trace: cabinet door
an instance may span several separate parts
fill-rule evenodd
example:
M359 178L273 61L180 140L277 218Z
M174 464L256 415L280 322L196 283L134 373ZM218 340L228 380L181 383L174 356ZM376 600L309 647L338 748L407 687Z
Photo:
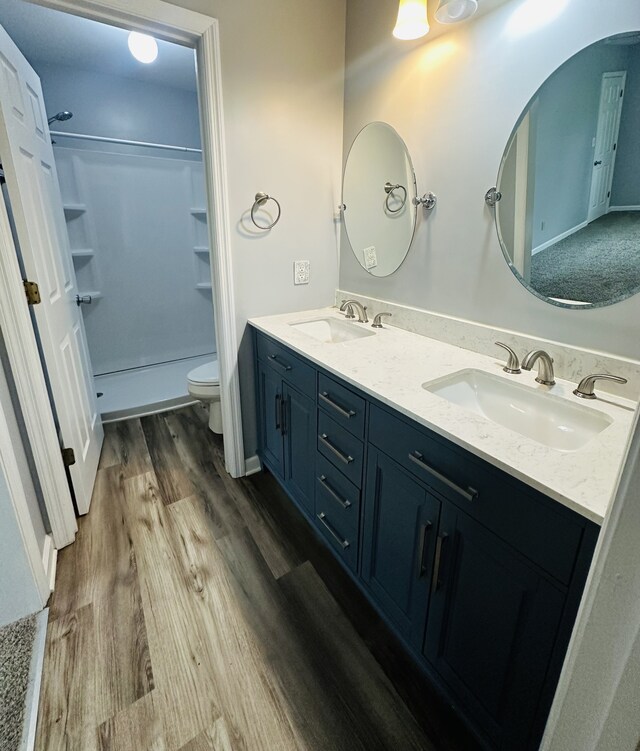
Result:
M284 444L282 432L282 416L283 412L282 403L282 382L279 376L268 366L258 363L259 424L260 441L262 458L266 461L273 472L280 477L284 478Z
M499 749L529 749L531 726L551 655L564 604L564 592L552 584L493 534L448 502L442 509L430 607L423 653Z
M285 382L283 386L284 414L285 466L285 483L291 494L309 515L314 515L315 468L316 416L316 407L313 400L305 396Z
M382 609L395 624L404 637L419 648L422 644L435 546L435 538L440 510L440 501L430 494L403 469L385 455L370 447L369 451L365 500L365 523L363 541L362 575Z

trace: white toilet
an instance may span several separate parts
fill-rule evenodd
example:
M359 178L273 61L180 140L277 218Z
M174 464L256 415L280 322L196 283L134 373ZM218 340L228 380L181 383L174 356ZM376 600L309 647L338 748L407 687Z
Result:
M188 382L188 391L191 396L209 405L209 427L215 434L223 434L220 396L219 373L218 363L217 359L200 366L190 371L187 376Z

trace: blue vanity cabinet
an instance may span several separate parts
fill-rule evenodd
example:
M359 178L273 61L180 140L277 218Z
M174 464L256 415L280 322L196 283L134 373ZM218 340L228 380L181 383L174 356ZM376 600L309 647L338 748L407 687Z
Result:
M599 531L595 524L400 413L380 403L257 332L256 339L260 442L260 457L307 516L314 527L397 634L431 680L469 723L488 750L495 751L535 751L538 747L565 656Z
M452 504L444 504L442 511L423 653L476 723L499 749L520 749L537 748L537 741L530 747L532 728L565 605L566 589L553 581L494 534Z
M441 506L441 500L416 481L399 465L380 451L370 447L367 469L362 566L362 576L375 600L403 637L417 649L421 649L427 611Z
M280 481L293 499L308 516L312 516L314 511L314 473L316 446L316 405L314 397L316 388L316 371L282 346L258 334L256 348L258 356L257 373L259 452L260 458Z

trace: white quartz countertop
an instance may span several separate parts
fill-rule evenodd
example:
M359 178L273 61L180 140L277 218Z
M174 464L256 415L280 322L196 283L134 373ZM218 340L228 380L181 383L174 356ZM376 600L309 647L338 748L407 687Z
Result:
M535 381L535 370L513 376L503 372L503 352L497 347L495 357L486 356L396 328L384 322L384 328L376 330L367 326L375 335L338 343L323 343L298 330L289 324L326 317L346 320L334 307L251 319L250 324L295 352L375 398L593 521L601 525L613 494L637 403L601 392L598 399L586 403L590 409L602 412L614 419L611 424L578 451L566 452L550 448L452 403L422 388L422 384L464 369L477 369L538 390L547 391L575 403L580 401L572 394L575 384L560 380L552 387L538 385ZM366 325L354 321L346 322L360 328Z

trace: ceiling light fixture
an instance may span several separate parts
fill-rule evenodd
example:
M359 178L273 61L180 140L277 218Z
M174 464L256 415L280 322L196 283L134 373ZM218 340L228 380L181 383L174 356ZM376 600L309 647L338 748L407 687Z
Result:
M128 37L128 46L130 51L134 58L143 63L148 64L154 62L158 55L158 46L156 40L151 36L137 32L131 32Z
M478 5L477 0L441 0L435 13L435 17L438 22L443 24L447 24L459 22L465 20L471 16L477 11Z
M429 31L429 26L427 18L427 0L400 0L399 5L397 21L392 34L397 38L403 40L410 40L419 38L426 35Z

